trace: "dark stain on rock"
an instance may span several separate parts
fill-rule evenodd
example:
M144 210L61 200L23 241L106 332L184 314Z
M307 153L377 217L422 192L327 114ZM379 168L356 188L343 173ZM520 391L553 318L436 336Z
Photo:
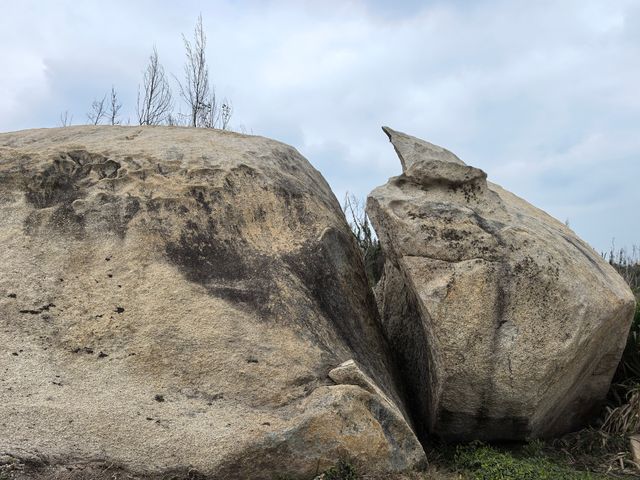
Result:
M298 185L289 179L284 178L279 180L275 186L269 187L277 197L281 198L286 209L293 214L294 219L301 223L306 223L306 216L310 213L305 208L303 201L304 194Z
M416 295L406 284L400 270L389 261L381 281L381 287L383 291L382 316L390 343L393 362L397 369L398 387L404 400L418 439L423 443L427 440L435 419L433 414L436 399L432 398L432 392L436 391L435 382L436 375L431 357L430 339L426 333ZM416 382L416 377L424 380Z
M231 196L235 196L242 192L244 186L247 182L256 183L259 176L259 173L253 168L245 164L241 164L232 168L225 177L223 183L223 191Z
M92 171L96 171L96 181L105 178L112 178L117 174L120 164L101 155L92 153L82 150L75 150L58 155L45 170L34 175L26 181L24 187L27 200L37 208L46 208L58 204L69 204L82 196L82 187L91 185L92 181L84 182Z
M293 273L298 277L309 292L310 296L315 302L321 314L327 318L335 327L346 344L350 347L353 341L352 332L353 325L351 324L356 313L342 290L337 269L333 255L345 255L345 248L344 239L341 238L342 232L335 231L330 234L333 238L333 242L307 242L298 253L286 255L283 259ZM337 248L335 252L330 251L333 247ZM328 243L337 243L331 247Z
M51 303L50 303L36 309L27 309L19 310L19 313L26 314L39 314L45 311L49 311L49 309L56 306L55 304Z
M470 182L453 182L449 184L449 189L454 193L461 192L464 198L467 203L477 200L477 196L481 189L480 185L474 181Z
M93 168L98 174L99 179L108 178L112 179L117 177L118 171L121 166L119 163L112 160L107 160L102 163L96 164Z
M264 207L260 206L255 210L254 211L253 216L253 220L257 222L262 222L266 219L267 213Z
M448 441L460 441L466 439L470 430L474 431L478 440L485 441L491 441L497 439L504 441L514 440L515 441L525 438L530 434L531 428L527 417L505 415L501 417L489 416L482 408L474 415L462 412L452 412L442 408L437 414L438 423L441 427L440 437Z
M61 203L70 203L80 195L76 181L77 177L81 175L78 170L65 168L58 159L54 163L42 172L27 180L25 187L27 201L37 208L46 208Z
M256 251L240 238L234 240L220 239L215 222L210 219L204 227L193 221L187 221L178 241L166 243L165 251L169 260L176 265L189 281L203 285L211 295L223 298L235 304L248 306L262 315L269 314L269 298L273 282L272 277L271 258Z
M103 193L95 197L96 203L89 214L91 218L96 220L105 226L107 231L117 234L120 238L124 238L128 229L129 224L141 209L140 200L136 197L131 196L125 197L117 195L111 195Z
M77 347L70 352L75 353L80 353L93 354L94 352L94 350L92 348L88 347Z
M589 261L591 265L595 267L599 272L606 276L608 273L604 272L600 265L593 257L591 252L586 248L582 245L578 241L567 235L562 234L562 236L566 242L573 246L579 252Z
M223 287L212 285L208 285L208 291L211 295L219 297L240 306L248 306L259 312L261 318L265 318L273 312L269 303L270 295L269 290L260 284L260 279L254 279L250 288L236 287Z
M86 222L94 220L104 222L108 230L117 233L121 238L125 236L129 223L140 209L140 201L134 197L126 197L101 193L93 199L86 214L77 212L72 205L75 200L85 198L89 189L102 180L109 181L108 187L113 189L114 185L110 180L117 178L121 167L120 163L100 155L81 150L75 150L60 154L41 172L35 173L24 182L24 190L27 201L37 209L25 221L24 229L27 234L35 234L40 226L46 223L56 231L79 238L84 236ZM38 210L46 209L56 207L53 211L44 215L37 215Z
M405 455L407 448L411 448L411 442L407 439L397 433L399 428L398 422L387 406L375 395L367 403L367 407L379 424L385 437L391 448L391 456L390 461L393 466L401 469L406 462ZM421 466L426 467L426 463Z
M204 188L199 187L191 188L189 193L195 200L198 206L204 210L208 214L212 214L212 209L210 204L206 197Z
M158 199L153 198L146 200L145 205L146 211L155 214L157 214L160 210L162 204L161 203Z
M66 153L66 157L70 158L74 162L78 165L83 167L86 166L93 166L93 164L97 164L104 163L107 159L103 155L89 152L81 149L76 149L78 150L73 150ZM61 154L61 158L65 158L65 154Z
M140 209L140 202L137 198L129 197L125 202L123 213L124 213L123 218L123 222L125 225L129 223L133 217L137 214Z
M181 267L183 272L189 280L196 283L205 284L217 280L240 280L247 276L247 267L245 263L245 258L229 240L217 240L215 228L210 225L203 230L194 222L188 222L178 241L167 243L166 252L170 260Z
M284 256L283 260L291 272L297 277L308 292L307 296L313 303L320 317L324 317L346 347L353 352L355 360L371 358L369 348L368 339L382 338L374 297L369 288L361 255L355 242L347 233L335 228L326 229L319 241L308 241L298 252ZM315 338L316 342L331 351L332 349L325 345L317 321L312 318L306 319L301 316L295 321L304 326L306 331ZM384 367L371 366L371 371L366 371L376 380L375 374ZM381 358L387 352L381 352Z
M83 215L77 214L70 204L61 204L55 208L50 217L49 224L53 228L58 231L75 237L76 238L82 238L85 228L85 219Z
M440 237L444 240L450 241L453 242L457 242L462 240L465 238L463 234L464 233L460 231L455 229L448 228L443 230L440 233Z

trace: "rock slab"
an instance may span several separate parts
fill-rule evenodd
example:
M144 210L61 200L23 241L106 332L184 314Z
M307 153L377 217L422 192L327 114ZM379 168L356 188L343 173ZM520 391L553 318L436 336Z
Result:
M99 127L37 130L0 134L0 452L2 463L28 465L34 478L64 472L63 478L100 478L120 472L129 478L309 478L347 457L370 472L402 471L423 463L425 455L407 420L393 378L389 352L379 326L375 304L354 241L336 199L320 174L293 148L265 138L211 130L168 127ZM342 384L329 379L329 372L348 360L356 362ZM348 379L365 378L367 389Z
M376 290L383 326L399 361L419 436L433 433L450 440L515 440L555 436L580 427L602 403L624 347L636 302L628 286L609 264L569 228L517 196L492 183L481 169L468 166L451 152L414 137L384 128L402 163L403 173L372 191L366 208L381 242L386 260L384 275Z

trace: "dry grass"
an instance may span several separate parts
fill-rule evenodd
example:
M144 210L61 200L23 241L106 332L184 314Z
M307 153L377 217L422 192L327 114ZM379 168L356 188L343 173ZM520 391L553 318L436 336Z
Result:
M640 384L636 384L628 389L626 403L613 408L607 407L605 419L600 430L605 433L610 434L615 434L630 435L640 432Z
M587 428L565 436L559 439L550 442L544 447L548 454L576 469L593 471L605 475L610 478L637 478L639 472L638 467L633 461L628 448L628 440L625 435L614 433L609 433L597 428Z

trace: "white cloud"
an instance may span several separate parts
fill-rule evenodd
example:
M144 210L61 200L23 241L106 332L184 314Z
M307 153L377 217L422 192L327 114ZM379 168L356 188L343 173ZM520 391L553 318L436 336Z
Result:
M634 180L640 172L640 144L637 131L640 121L640 5L632 0L577 0L532 2L521 0L394 2L380 0L338 1L154 2L70 2L9 2L0 24L0 57L6 67L0 75L0 89L9 94L0 100L0 130L55 125L60 112L69 108L81 122L92 99L116 84L133 118L137 82L153 43L167 69L180 76L183 56L180 32L190 33L197 14L202 11L209 38L209 59L219 95L231 98L235 107L235 125L294 144L324 173L340 198L347 188L361 196L399 171L399 164L379 128L383 123L450 148L466 161L486 169L490 177L563 220L567 215L576 231L601 250L614 235L618 244L640 243L640 226L631 226L630 207L639 203Z

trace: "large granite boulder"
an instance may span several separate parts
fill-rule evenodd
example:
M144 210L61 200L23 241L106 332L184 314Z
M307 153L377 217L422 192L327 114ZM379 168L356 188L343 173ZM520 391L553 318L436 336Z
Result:
M15 475L27 478L222 478L308 478L346 457L366 471L389 472L405 470L424 462L424 453L405 417L405 410L394 384L389 352L379 326L376 307L355 244L340 207L323 177L293 148L265 138L211 130L164 127L73 127L0 134L0 465L16 464Z
M581 426L602 403L623 349L634 310L634 297L622 278L592 249L569 228L517 196L486 180L486 172L466 165L450 151L384 127L401 161L404 172L369 194L367 210L381 242L386 259L384 275L377 289L384 330L399 361L415 421L422 435L431 432L448 439L508 440L555 436Z

